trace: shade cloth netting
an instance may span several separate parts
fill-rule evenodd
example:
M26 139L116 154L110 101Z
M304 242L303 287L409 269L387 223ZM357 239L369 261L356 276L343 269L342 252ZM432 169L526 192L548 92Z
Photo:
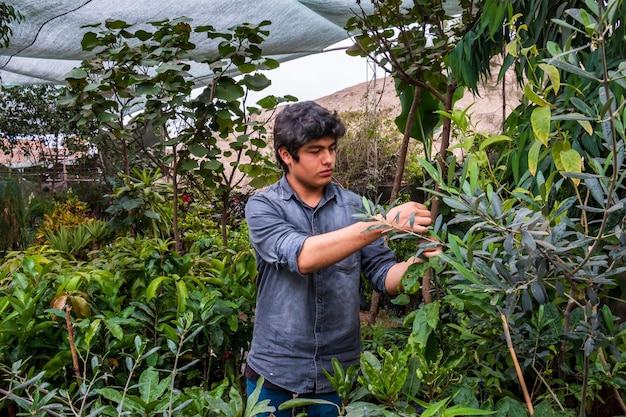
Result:
M139 27L144 23L184 17L191 18L191 26L213 25L217 31L225 31L234 26L244 23L256 24L267 19L273 23L268 27L270 34L262 45L264 55L277 59L282 62L299 57L320 52L325 48L349 37L344 28L345 22L359 10L355 0L117 0L0 0L12 6L24 16L24 20L11 25L13 31L8 48L0 48L0 76L3 85L18 84L63 83L63 77L92 53L82 51L81 40L85 32L96 29L82 26L101 23L108 19L122 20ZM196 53L200 56L211 53L217 45L207 39L205 34L200 33L191 38L197 47ZM193 65L191 73L199 87L212 77L207 65ZM371 7L368 1L363 1L364 8Z

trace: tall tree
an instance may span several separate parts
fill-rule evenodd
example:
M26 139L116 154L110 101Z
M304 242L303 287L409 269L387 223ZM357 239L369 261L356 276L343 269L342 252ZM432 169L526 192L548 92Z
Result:
M411 137L423 144L426 159L430 160L432 156L433 133L438 126L442 127L441 142L437 155L438 164L443 170L447 164L447 150L450 142L451 120L440 115L439 111L450 112L455 102L462 94L462 85L450 68L450 60L458 41L470 27L466 22L472 22L478 10L474 2L461 2L461 19L450 15L444 7L444 1L417 1L406 7L401 0L371 0L375 10L369 14L362 6L359 13L347 23L346 28L356 34L354 47L349 50L349 54L368 57L393 77L402 106L402 113L396 120L399 129L405 133L399 152L398 163L390 201L395 200L403 180L407 151ZM430 270L422 281L422 295L426 303L432 301ZM379 294L374 292L370 315L370 323L375 321ZM439 200L435 198L432 203L431 210L434 220L439 215Z
M257 107L246 103L247 90L261 91L271 83L259 70L278 67L277 61L263 57L260 45L269 33L265 28L271 22L262 22L258 25L243 24L221 33L211 26L192 28L185 18L150 23L148 28L136 30L129 23L110 19L84 35L82 43L84 50L97 50L97 54L67 75L69 86L65 103L81 108L81 123L97 122L105 134L98 145L118 149L123 163L120 168L127 178L134 161L146 160L170 178L174 185L174 234L179 248L177 221L179 178L191 173L202 179L201 183L209 198L216 198L221 211L223 242L227 244L227 224L232 193L244 185L258 186L265 185L268 177L277 173L262 150L266 146L264 122L259 116L261 108L273 109L283 99L271 97L260 100ZM214 76L198 96L194 94L194 82L188 72L192 64L210 66ZM194 55L195 46L189 39L194 32L203 34L217 43L218 51L214 56L198 57ZM146 137L153 137L152 143L146 143ZM244 180L252 177L247 185Z

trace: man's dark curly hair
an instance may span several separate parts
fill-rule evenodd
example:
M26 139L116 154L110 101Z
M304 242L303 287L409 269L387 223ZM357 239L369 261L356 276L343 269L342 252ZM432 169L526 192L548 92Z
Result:
M331 137L336 141L345 134L346 130L336 111L332 112L316 103L312 101L303 101L285 107L277 116L275 121L273 133L275 154L278 162L282 168L284 172L288 172L288 168L279 155L278 150L284 146L295 161L299 161L297 154L298 149L309 141L326 137Z

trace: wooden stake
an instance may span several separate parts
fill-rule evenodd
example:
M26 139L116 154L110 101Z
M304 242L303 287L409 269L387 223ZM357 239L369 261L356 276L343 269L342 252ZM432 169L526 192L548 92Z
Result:
M512 340L510 334L507 320L504 314L501 314L501 318L506 338L508 348L514 363L515 368L523 393L529 413L531 416L534 414L534 410L531 399L526 386L524 379L515 351L513 347Z

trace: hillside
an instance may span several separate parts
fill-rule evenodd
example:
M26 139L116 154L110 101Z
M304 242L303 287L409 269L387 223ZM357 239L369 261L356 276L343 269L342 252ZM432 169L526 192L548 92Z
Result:
M474 97L469 93L456 103L455 108L463 110L472 105L469 112L477 130L484 133L497 133L502 129L503 113L507 116L519 102L521 91L513 81L513 77L509 77L504 90L508 101L504 102L502 85L498 85L494 82L490 82L482 86L479 90L480 96ZM362 111L376 104L379 109L390 108L394 110L390 114L397 115L400 111L400 103L395 91L392 79L388 77L386 78L359 84L353 86L314 100L323 106L341 113L349 111Z

